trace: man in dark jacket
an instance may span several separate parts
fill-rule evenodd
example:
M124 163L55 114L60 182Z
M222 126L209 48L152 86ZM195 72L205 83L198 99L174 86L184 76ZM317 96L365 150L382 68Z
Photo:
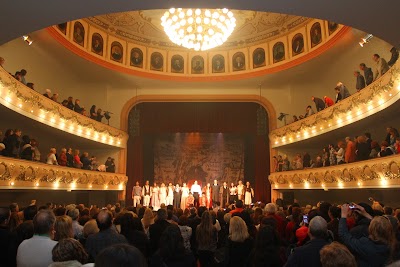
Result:
M366 85L367 86L373 82L373 74L372 69L367 67L364 62L359 65L360 70L364 72L364 76Z
M354 75L356 78L356 89L358 93L361 89L365 88L365 82L364 75L363 77L359 71L354 71Z
M9 136L4 140L5 150L3 150L3 154L4 156L13 157L15 158L19 155L20 141L19 139L22 133L21 130L17 129L15 129L13 134Z
M311 98L312 100L315 104L317 112L321 111L321 110L325 109L325 103L322 99L312 96Z
M356 225L350 230L350 233L353 237L358 239L362 237L368 237L369 235L368 229L371 220L365 217L361 214L357 212L353 212L353 215L355 218ZM364 209L368 214L373 215L373 210L371 206L366 203L359 203L358 205L364 208Z
M157 212L157 219L154 224L150 225L149 230L150 241L151 253L153 253L158 249L159 241L161 236L164 231L170 224L167 220L167 211L164 209L159 209Z
M67 157L67 166L69 167L73 167L73 159L72 148L68 148L66 155Z
M296 248L289 258L285 266L288 267L294 266L299 267L307 267L311 266L316 267L321 266L320 257L320 251L324 246L328 244L327 238L328 234L327 229L327 223L323 217L319 216L315 216L310 222L308 232L310 239L307 243L300 247Z

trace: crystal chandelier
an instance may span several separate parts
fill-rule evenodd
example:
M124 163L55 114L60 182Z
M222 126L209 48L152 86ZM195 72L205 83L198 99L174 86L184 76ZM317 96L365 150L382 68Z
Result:
M232 33L236 25L236 20L232 12L225 8L212 10L206 9L192 9L172 8L165 12L161 19L161 24L169 38L172 42L183 47L196 50L197 51L201 50L203 51L222 45Z

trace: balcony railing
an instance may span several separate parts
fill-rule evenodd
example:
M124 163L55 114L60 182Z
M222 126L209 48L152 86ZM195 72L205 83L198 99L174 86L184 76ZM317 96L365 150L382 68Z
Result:
M282 172L275 172L268 177L273 189L326 189L359 188L379 188L400 187L400 155L395 155L352 163L320 168L314 168Z
M0 103L16 112L47 125L75 135L101 143L117 147L125 148L127 143L128 136L126 132L96 121L73 111L29 88L15 79L0 67Z
M93 171L52 165L31 161L22 160L4 157L0 157L0 189L43 189L66 190L124 190L127 181L127 177L125 174L121 174Z
M398 61L393 67L379 79L360 91L334 105L323 110L311 116L283 127L274 130L270 132L269 136L272 148L283 146L317 136L350 124L365 118L386 108L400 99L400 62Z

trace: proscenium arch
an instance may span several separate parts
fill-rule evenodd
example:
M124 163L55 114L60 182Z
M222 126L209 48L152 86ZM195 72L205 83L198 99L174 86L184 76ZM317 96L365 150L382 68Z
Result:
M392 44L398 44L400 40L396 25L400 25L400 17L398 13L400 6L400 1L390 1L385 4L376 5L376 1L368 0L341 0L331 1L309 0L296 1L290 0L281 0L277 1L271 0L237 0L233 1L223 0L169 0L137 1L115 0L111 1L107 0L80 0L58 1L51 0L31 1L1 1L0 8L4 12L0 18L0 24L2 28L0 35L0 45L28 33L53 25L77 19L109 13L137 10L160 9L167 9L172 7L193 8L228 8L233 9L263 11L288 14L321 19L332 21L359 29L372 34ZM362 12L358 12L361 6L363 7Z

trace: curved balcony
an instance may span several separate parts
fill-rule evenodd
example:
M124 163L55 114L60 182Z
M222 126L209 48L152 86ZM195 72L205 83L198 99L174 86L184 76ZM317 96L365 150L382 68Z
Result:
M400 62L398 61L393 67L379 79L360 91L334 105L323 110L309 117L274 130L270 132L269 136L272 148L275 148L308 139L345 126L363 119L380 111L395 103L400 97Z
M121 174L93 171L78 169L46 164L37 162L16 159L4 157L0 157L0 189L31 189L78 190L124 190L128 178L125 174Z
M273 189L322 189L326 190L331 189L369 188L385 188L400 187L400 155L396 155L386 157L352 163L320 168L315 168L282 172L276 172L268 176Z
M96 121L68 109L35 91L27 87L23 84L16 80L3 69L0 66L0 103L8 108L25 116L50 126L69 133L78 136L115 147L125 148L127 143L128 135L126 132Z

